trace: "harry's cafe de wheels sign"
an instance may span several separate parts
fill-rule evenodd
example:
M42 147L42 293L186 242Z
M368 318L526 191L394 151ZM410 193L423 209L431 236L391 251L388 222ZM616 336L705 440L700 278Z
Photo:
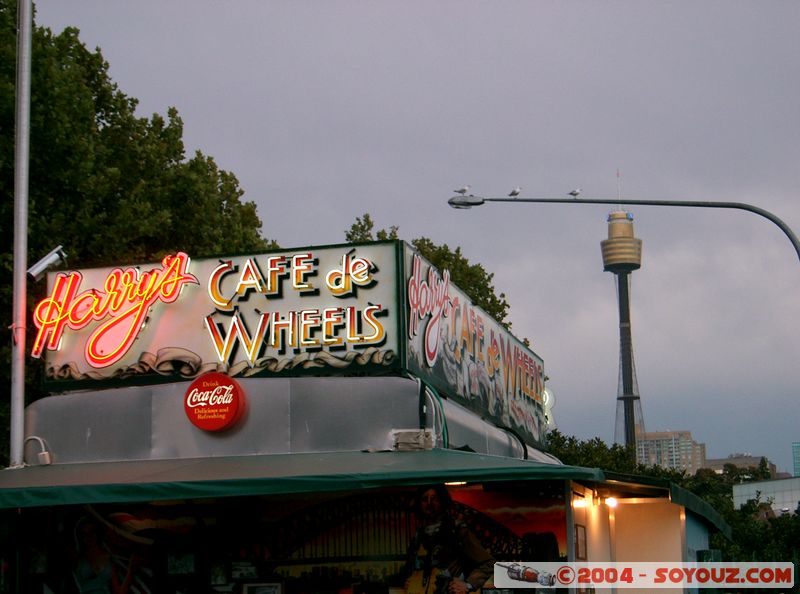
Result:
M31 356L46 358L46 386L56 390L193 380L184 398L188 417L205 430L222 430L236 423L244 407L244 395L236 378L311 375L379 375L406 371L423 379L439 392L503 426L516 430L534 444L541 443L545 425L543 399L543 361L468 299L449 279L449 271L436 269L405 242L381 242L303 248L232 257L196 259L182 252L165 256L160 263L53 273L48 274L48 295L35 306L33 319L37 331Z

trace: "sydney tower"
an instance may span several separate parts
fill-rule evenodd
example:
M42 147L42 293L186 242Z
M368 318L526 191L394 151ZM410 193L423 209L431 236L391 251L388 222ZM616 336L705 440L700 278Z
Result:
M604 270L612 273L616 276L619 316L620 346L620 362L615 433L615 441L632 447L636 453L636 438L644 433L644 423L633 357L630 311L630 274L641 267L642 241L634 237L633 216L622 209L610 213L608 217L608 239L601 242Z

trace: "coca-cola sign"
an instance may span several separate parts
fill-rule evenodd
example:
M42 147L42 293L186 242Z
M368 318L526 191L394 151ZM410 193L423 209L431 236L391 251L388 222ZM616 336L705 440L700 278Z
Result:
M213 372L201 376L192 382L185 394L184 403L185 412L192 424L205 431L220 431L230 428L240 419L245 407L245 400L243 391L237 382L223 373Z

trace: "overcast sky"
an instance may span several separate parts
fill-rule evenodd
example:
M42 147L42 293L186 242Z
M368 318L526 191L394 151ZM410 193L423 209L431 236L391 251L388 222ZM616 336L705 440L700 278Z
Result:
M379 228L397 225L404 240L425 236L454 247L495 274L495 286L510 301L513 330L542 357L557 401L554 411L559 428L567 434L613 441L619 361L619 339L614 276L603 271L600 248L610 207L591 205L488 204L478 209L454 211L445 202L464 183L478 196L504 196L518 184L524 197L561 197L578 185L586 198L616 197L618 168L623 197L746 202L767 209L800 233L800 4L796 0L754 1L541 0L377 1L39 0L36 21L57 31L76 25L86 46L100 47L121 90L138 99L142 117L176 106L184 122L187 151L202 150L235 175L264 222L263 233L287 248L340 243L355 218L369 211ZM791 473L791 442L800 440L800 260L787 237L768 220L744 211L631 206L637 236L644 241L643 267L632 275L632 316L635 362L647 430L688 429L713 458L741 451L764 456Z

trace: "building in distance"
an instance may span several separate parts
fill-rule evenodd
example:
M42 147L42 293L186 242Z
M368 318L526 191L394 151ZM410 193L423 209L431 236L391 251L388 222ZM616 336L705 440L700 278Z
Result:
M637 461L646 465L654 465L677 470L682 470L692 475L701 468L706 467L705 444L696 442L693 438L690 431L680 430L676 431L644 432L637 442Z
M761 503L765 503L769 505L775 515L796 514L800 504L800 477L790 477L778 479L742 483L733 485L733 500L734 508L738 509L751 500L756 500Z
M723 473L725 465L732 465L738 468L743 469L753 468L757 469L760 467L762 459L766 460L767 467L769 471L769 477L772 479L778 478L777 466L764 456L758 456L747 453L734 453L725 458L707 458L705 467L713 470L719 474Z

